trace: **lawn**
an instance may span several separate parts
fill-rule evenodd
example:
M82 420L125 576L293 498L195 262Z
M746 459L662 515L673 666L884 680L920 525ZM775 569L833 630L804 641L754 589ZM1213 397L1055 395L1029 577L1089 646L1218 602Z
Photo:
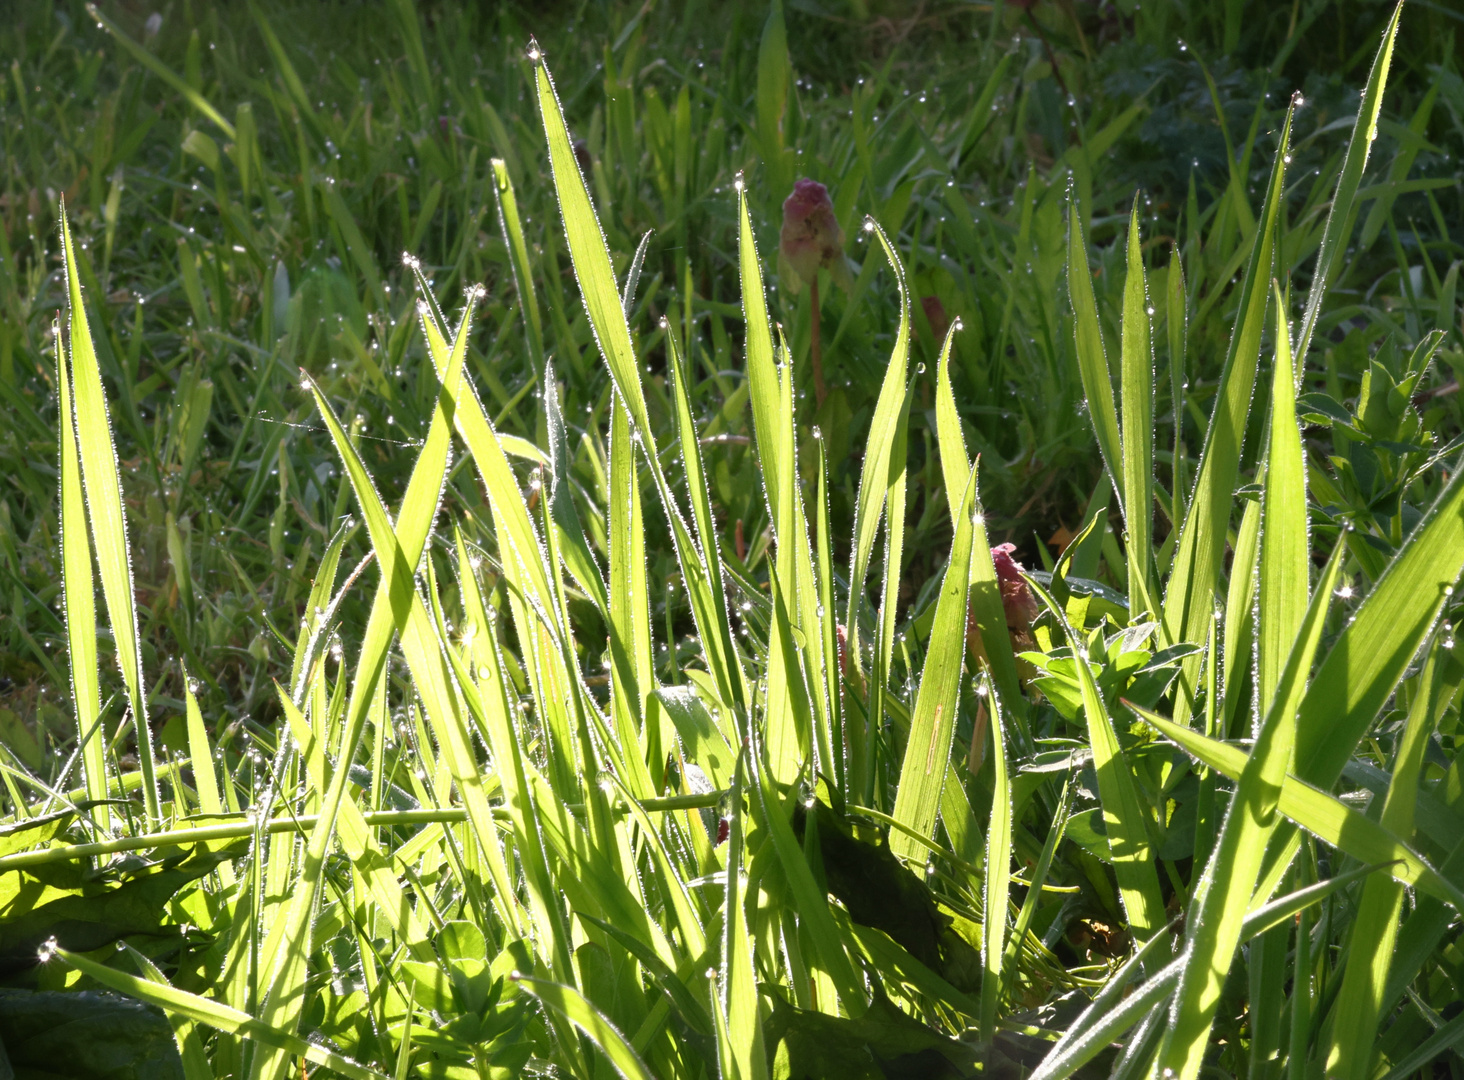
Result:
M1338 1076L1372 1079L1464 1074L1464 801L1455 584L1464 565L1459 268L1464 256L1464 94L1448 5L968 3L604 4L483 7L442 3L19 3L0 35L0 396L0 1041L15 1076L484 1077Z

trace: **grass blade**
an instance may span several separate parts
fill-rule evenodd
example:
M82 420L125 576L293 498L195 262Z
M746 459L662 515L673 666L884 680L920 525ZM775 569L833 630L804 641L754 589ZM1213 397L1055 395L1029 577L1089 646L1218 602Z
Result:
M58 319L53 322L53 339L56 344L60 478L60 512L63 602L72 696L86 795L89 800L106 800L105 739L102 729L93 569L70 384L69 367L62 345L63 339ZM103 804L92 809L93 820L98 828L109 832L110 810Z
M1372 1075L1371 1066L1389 971L1395 950L1405 889L1393 878L1378 875L1367 880L1352 927L1351 948L1331 1027L1331 1043L1326 1059L1325 1074L1347 1080L1361 1080ZM1441 701L1442 667L1452 661L1441 657L1441 646L1436 643L1419 678L1419 686L1398 744L1392 776L1381 812L1380 825L1400 837L1410 837L1414 830L1414 816L1425 751L1432 732L1448 701Z
M354 1080L388 1080L384 1074L360 1064L324 1046L262 1022L241 1011L211 1000L119 971L58 947L51 954L104 986L167 1012L224 1032L240 1035L287 1055L299 1057Z
M1199 882L1187 923L1187 947L1172 1020L1159 1053L1159 1068L1172 1069L1179 1080L1193 1080L1199 1074L1224 981L1240 939L1242 923L1261 870L1266 847L1278 824L1277 807L1294 750L1296 709L1321 636L1345 545L1339 542L1317 586L1303 622L1294 635L1294 643L1268 713L1238 783L1211 858ZM1285 473L1299 484L1300 436L1285 404L1291 401L1290 364L1278 365L1276 380L1284 384L1272 416L1272 455L1275 465L1268 473L1267 508L1272 509L1272 490L1285 494ZM1282 552L1289 549L1285 525L1277 525ZM1294 440L1297 460L1278 448ZM1274 551L1268 544L1262 555L1263 567Z
M1319 253L1294 351L1303 364L1320 315L1323 301L1355 224L1355 201L1377 130L1378 119L1404 3L1400 0L1383 34L1381 45L1374 59L1362 97L1324 229Z
M1449 481L1332 646L1301 703L1297 733L1296 776L1326 789L1336 782L1353 751L1386 703L1437 619L1441 607L1464 565L1464 475L1457 460L1449 470Z
M1149 831L1131 767L1122 752L1117 736L1092 673L1085 642L1050 595L1038 584L1028 577L1029 586L1062 626L1075 659L1074 668L1078 676L1109 849L1131 931L1138 942L1147 942L1164 925L1165 919L1159 883L1150 851Z
M1121 437L1129 607L1131 621L1139 621L1145 611L1155 611L1151 582L1153 575L1153 425L1155 376L1149 313L1150 309L1140 239L1137 195L1131 212L1127 248L1127 274L1124 287L1121 350L1122 417ZM1106 363L1103 375L1106 385Z
M1163 605L1163 634L1168 643L1204 641L1227 537L1240 458L1258 362L1277 233L1284 206L1284 185L1294 104L1288 110L1280 135L1259 227L1255 235L1239 297L1239 315L1222 370L1214 411L1207 429L1196 481L1183 523ZM1191 707L1199 660L1197 655L1184 661L1176 717L1183 722Z
M1006 928L1011 870L1013 813L1004 730L999 701L993 697L991 711L992 760L994 765L992 807L988 829L983 898L983 933L980 1030L983 1043L990 1044L995 1036L996 1018L1001 995L1002 973L1006 949L1003 939ZM1034 890L1040 893L1041 885L1034 882Z
M1118 415L1088 263L1087 251L1077 202L1070 198L1067 273L1070 299L1074 310L1076 356L1089 414L1109 476L1121 479L1124 475Z
M499 225L509 251L515 290L524 319L532 369L536 378L545 368L542 318L519 214L516 194L512 184L507 164L501 158L493 158L490 163L494 175Z
M1297 825L1361 862L1383 865L1394 879L1464 911L1464 891L1447 879L1395 834L1335 797L1289 774L1281 784L1276 808ZM1179 726L1143 708L1131 705L1139 716L1197 760L1233 780L1240 780L1249 757L1237 746L1208 738L1188 727Z
M574 987L544 979L539 979L515 972L511 978L529 993L569 1020L598 1046L618 1073L627 1080L655 1080L650 1071L622 1033L589 1001Z
M151 731L148 720L129 541L123 506L120 477L100 369L82 298L80 277L64 203L60 208L61 230L67 280L69 313L68 340L78 451L92 537L117 656L135 726L145 813L150 826L160 823L161 815Z
M965 629L972 541L976 470L973 465L966 482L950 558L939 595L926 658L915 703L893 811L893 819L922 836L933 835L949 759L959 697L965 649ZM925 854L914 839L898 831L890 836L891 850L905 858L924 860Z

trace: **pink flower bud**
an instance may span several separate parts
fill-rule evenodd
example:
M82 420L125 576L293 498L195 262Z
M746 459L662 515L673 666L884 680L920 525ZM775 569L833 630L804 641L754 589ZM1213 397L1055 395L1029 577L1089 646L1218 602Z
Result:
M783 205L783 221L780 237L780 255L798 280L797 284L813 281L819 269L824 268L838 276L844 271L844 235L836 219L827 188L822 184L809 179L799 179Z

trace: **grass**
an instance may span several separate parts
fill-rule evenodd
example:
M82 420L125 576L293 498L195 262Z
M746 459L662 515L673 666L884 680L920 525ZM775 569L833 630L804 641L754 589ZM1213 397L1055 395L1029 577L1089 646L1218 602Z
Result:
M0 884L6 1010L50 992L106 987L163 1009L184 1076L280 1077L306 1063L348 1076L880 1076L894 1071L1406 1076L1459 1067L1460 783L1456 580L1464 563L1464 489L1458 476L1458 175L1449 175L1464 99L1439 12L1410 8L1334 57L1316 43L1340 8L1256 21L1150 14L1114 29L1064 8L935 11L857 79L837 55L892 24L806 14L691 13L661 34L656 12L587 8L535 41L523 15L391 3L370 9L392 38L328 9L187 7L152 29L132 10L26 8L5 93L4 323L6 679ZM778 199L804 173L829 181L852 261L849 287L791 292L774 268ZM1176 180L1152 159L1156 117L1186 131L1185 86L1220 123L1223 165ZM1185 57L1244 43L1273 73L1262 81ZM811 399L812 296L821 292L826 399ZM1305 96L1271 109L1260 94L1305 61ZM1010 537L1035 573L1021 577L994 541ZM142 1033L108 1052L142 1069ZM922 50L957 33L980 48ZM1151 69L1145 97L1121 87Z

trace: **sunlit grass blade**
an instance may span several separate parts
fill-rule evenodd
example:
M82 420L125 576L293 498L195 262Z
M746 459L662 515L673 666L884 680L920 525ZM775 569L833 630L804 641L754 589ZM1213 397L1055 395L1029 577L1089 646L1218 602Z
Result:
M215 1080L204 1044L192 1020L175 1012L165 1012L174 1034L185 1080ZM152 983L163 986L171 986L162 972L151 959L130 945L124 944L125 950L143 978Z
M513 978L522 988L571 1021L595 1043L620 1075L627 1080L655 1080L641 1058L623 1035L604 1014L572 986L515 973Z
M69 366L62 344L60 319L53 321L53 339L56 343L60 480L60 514L63 604L72 697L85 789L89 800L106 800L108 787L105 769L105 738L102 730L93 569L73 411ZM107 830L111 814L104 804L92 810L95 825Z
M1182 961L1176 960L1161 970L1120 1002L1116 998L1111 1008L1097 1014L1096 1022L1083 1028L1078 1035L1065 1037L1050 1050L1039 1068L1031 1074L1030 1080L1064 1080L1075 1073L1113 1041L1163 1003L1178 982Z
M1372 64L1352 129L1347 150L1331 203L1294 351L1301 362L1305 363L1310 343L1322 311L1322 304L1355 224L1357 194L1377 132L1380 111L1404 4L1399 0L1383 33L1381 44Z
M1289 774L1281 784L1276 808L1292 822L1359 861L1382 866L1395 879L1464 912L1464 893L1400 838L1353 807ZM1131 705L1138 715L1195 758L1232 780L1239 780L1249 759L1243 749L1205 736L1187 727L1182 727L1143 708Z
M1352 927L1351 947L1331 1026L1331 1038L1325 1065L1327 1075L1349 1080L1370 1077L1387 978L1395 950L1405 889L1394 879L1379 875L1367 879ZM1379 820L1382 827L1403 838L1410 837L1414 829L1415 810L1425 753L1432 731L1448 703L1440 700L1443 681L1441 668L1450 662L1437 642L1428 655L1395 755L1392 775Z
M1062 609L1040 585L1028 578L1028 584L1062 627L1074 658L1074 668L1080 685L1088 739L1092 750L1109 850L1131 932L1139 943L1150 941L1165 921L1159 882L1152 857L1149 827L1130 763L1124 755L1093 674L1084 638L1068 621Z
M1387 701L1423 643L1464 564L1464 474L1457 460L1449 470L1449 480L1331 647L1299 708L1295 773L1301 779L1326 789L1335 783L1350 756Z
M762 1027L758 1013L758 1001L746 905L749 898L747 882L743 879L744 849L743 801L745 796L747 762L745 756L740 756L730 794L729 834L725 865L727 869L723 912L724 930L721 963L714 992L713 1015L717 1025L719 1061L723 1080L767 1080L768 1074Z
M628 412L618 394L612 394L611 413L608 523L609 529L610 582L608 622L612 683L612 709L623 752L642 764L632 768L630 779L638 797L654 795L652 779L643 765L649 760L653 767L664 762L666 751L661 745L659 730L651 731L650 700L656 685L649 608L650 599L646 568L645 535L639 477Z
M746 367L758 461L770 515L775 523L780 519L778 500L784 488L783 475L784 470L780 388L760 264L749 215L745 180L740 173L734 183L738 197L739 237L739 266L742 308L746 330Z
M1263 491L1257 620L1257 695L1262 716L1271 708L1285 668L1306 617L1310 564L1306 472L1302 440L1296 423L1295 380L1284 298L1279 284L1272 283L1276 313L1275 357ZM1295 737L1287 737L1282 772L1289 768ZM1233 615L1246 611L1242 608L1231 608Z
M1089 267L1087 251L1078 203L1070 198L1069 204L1067 278L1070 300L1074 310L1076 355L1088 411L1109 476L1121 479L1123 461L1118 414Z
M800 796L797 788L791 788L787 797L781 798L768 772L754 766L752 781L761 825L768 830L797 908L801 932L813 943L820 965L832 981L846 1015L856 1018L863 1014L868 1004L862 980L858 975L830 913L826 890L818 884L790 823L792 801Z
M976 481L976 466L968 472L949 561L941 587L928 648L915 703L893 811L893 818L922 836L932 836L940 805L956 718L965 652L965 632ZM923 861L925 854L917 843L900 831L890 837L891 849L898 855Z
M1283 210L1286 164L1290 158L1290 135L1294 104L1288 110L1279 137L1260 222L1254 238L1239 295L1237 326L1231 337L1199 463L1198 473L1181 531L1163 602L1163 634L1168 643L1203 641L1210 618L1232 511L1241 453L1258 363L1277 233ZM1192 708L1198 656L1184 661L1175 718L1184 721Z
M983 932L980 1029L982 1042L989 1045L995 1036L997 1012L1000 1002L1011 869L1013 812L1006 743L1000 703L993 697L990 714L993 773L992 807L988 827L983 886ZM1034 884L1034 890L1040 892L1041 884Z
M1184 519L1184 501L1187 489L1183 468L1183 425L1186 391L1186 343L1188 324L1187 297L1179 246L1177 242L1172 249L1166 284L1166 322L1170 383L1170 402L1173 415L1174 435L1171 479L1172 519L1177 522Z
M518 202L507 165L503 159L493 158L490 163L494 176L499 224L510 253L510 265L520 309L524 321L531 362L536 376L545 369L542 318L518 208Z
M854 529L849 586L849 603L845 621L848 637L847 654L851 672L860 672L863 666L859 647L858 618L864 599L864 591L869 562L891 484L892 458L898 432L902 425L907 401L906 384L909 347L909 302L903 265L883 230L872 217L865 220L865 230L878 237L894 274L899 295L900 320L891 354L872 417L854 510ZM856 740L855 749L862 753L862 740ZM898 470L904 474L902 461Z
M53 955L104 986L167 1012L221 1031L239 1035L290 1056L299 1057L353 1080L387 1080L384 1074L360 1064L329 1048L258 1020L241 1011L214 1001L108 967L62 948L56 948Z
M351 478L369 525L382 576L366 627L349 699L338 767L322 800L321 813L306 845L300 883L279 926L284 953L277 968L267 968L259 978L269 988L260 1018L269 1026L294 1031L305 1005L305 963L310 950L310 927L324 863L336 833L336 825L350 771L385 664L392 637L421 603L414 586L413 570L426 543L439 502L450 449L453 409L451 392L461 380L470 317L463 318L429 429L410 478L395 530L339 421L312 382L309 386L349 470L361 472ZM251 1080L278 1080L287 1064L283 1053L257 1053L251 1063ZM476 289L469 295L468 317L478 297Z
M1267 844L1278 823L1277 808L1295 746L1295 716L1324 626L1345 545L1339 542L1293 637L1292 646L1268 711L1238 783L1211 858L1198 884L1189 919L1184 965L1172 1020L1160 1052L1160 1068L1172 1069L1179 1080L1191 1080L1199 1074L1224 981L1240 939L1242 921L1256 887ZM1273 497L1294 497L1286 488L1300 484L1300 437L1291 414L1292 389L1290 364L1277 368L1276 381L1282 384L1281 397L1273 403L1271 467L1268 472L1267 511L1274 509ZM1278 522L1275 542L1283 555L1289 550L1288 521ZM1268 546L1262 551L1262 567L1275 552Z
M92 537L116 653L135 729L145 811L149 824L156 826L161 816L151 729L149 725L131 558L118 465L101 373L84 305L71 233L64 205L60 208L61 230L67 282L69 314L67 339L79 461Z
M1124 285L1121 348L1122 425L1120 435L1122 458L1128 589L1130 619L1138 621L1144 612L1154 610L1155 602L1151 592L1153 575L1153 461L1154 369L1148 295L1141 245L1137 195L1130 216L1127 246L1127 274Z
M811 757L812 711L807 687L787 608L787 594L776 571L771 571L769 581L772 618L769 629L764 718L765 742L768 768L774 781L781 785L792 784Z

